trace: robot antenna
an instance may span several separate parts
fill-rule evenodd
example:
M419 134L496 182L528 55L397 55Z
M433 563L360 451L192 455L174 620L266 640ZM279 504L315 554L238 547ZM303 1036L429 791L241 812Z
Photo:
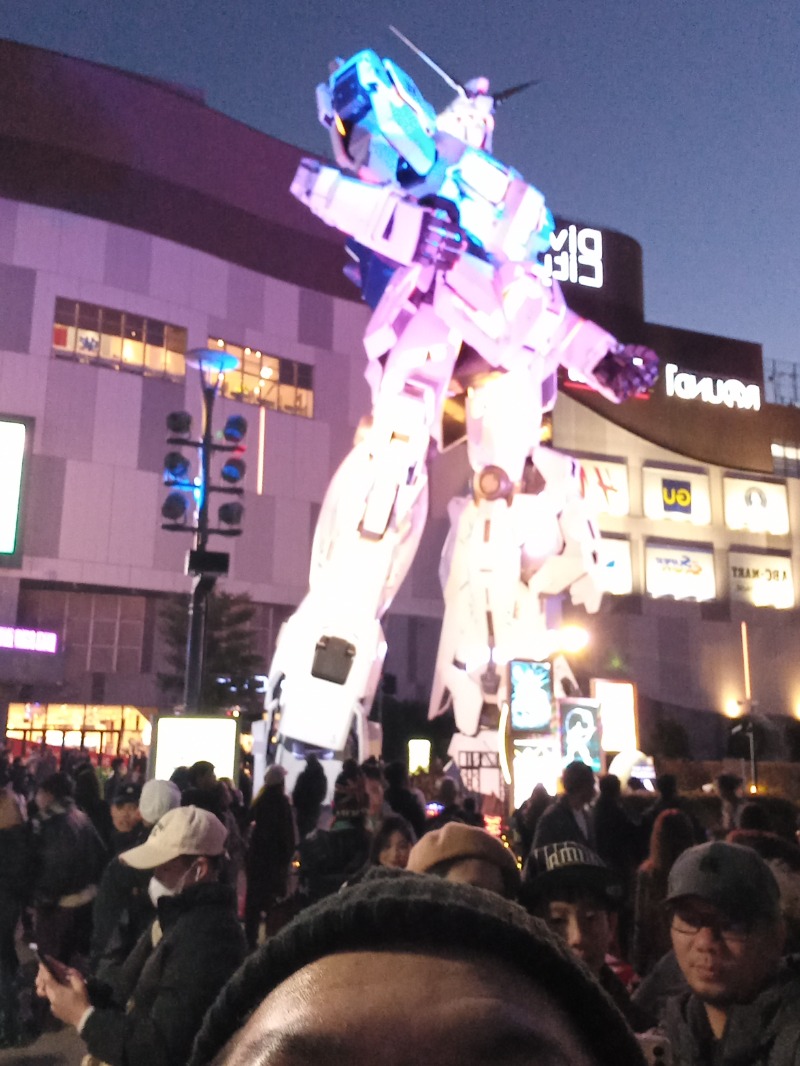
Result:
M534 79L516 85L497 93L492 93L495 104L499 104L530 87L540 84L540 79Z
M445 71L423 51L394 26L390 25L389 29L420 58L432 69L462 98L467 98L466 89Z

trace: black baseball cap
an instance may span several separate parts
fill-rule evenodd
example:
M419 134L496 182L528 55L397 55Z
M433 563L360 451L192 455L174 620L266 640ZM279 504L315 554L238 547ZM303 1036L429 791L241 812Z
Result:
M709 902L730 917L749 921L776 919L780 913L780 894L777 882L768 865L753 848L721 841L715 841L687 849L677 859L669 874L666 901L672 903L689 896Z
M141 794L141 786L134 783L126 783L117 788L114 793L112 804L119 806L129 804L134 804L138 806Z
M611 908L616 908L622 900L623 888L617 875L596 853L582 843L574 841L560 841L532 850L525 864L523 872L523 895L527 905L542 899L556 899L561 891L571 894L590 893Z

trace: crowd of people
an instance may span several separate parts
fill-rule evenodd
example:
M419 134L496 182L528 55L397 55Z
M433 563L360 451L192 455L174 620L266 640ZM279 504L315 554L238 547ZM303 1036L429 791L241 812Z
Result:
M25 1038L24 1025L44 1022L42 1008L26 1019L18 972L19 929L38 952L37 1003L79 1032L87 1047L87 1066L153 1066L385 1062L390 1066L414 1063L673 1063L679 1066L800 1066L800 922L800 846L770 823L764 805L744 803L730 780L719 786L722 818L711 834L702 828L671 777L661 778L653 801L633 818L613 774L599 779L580 761L566 766L557 799L538 786L502 839L487 832L475 803L449 775L440 778L434 803L412 785L402 764L344 763L329 804L325 768L311 755L290 792L283 768L271 765L254 797L216 777L210 762L178 768L170 781L146 781L117 764L102 791L96 769L87 763L65 770L0 762L0 1039L7 1047Z

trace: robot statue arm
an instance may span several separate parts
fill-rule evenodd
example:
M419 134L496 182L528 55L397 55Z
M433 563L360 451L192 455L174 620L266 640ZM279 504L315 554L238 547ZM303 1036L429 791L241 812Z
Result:
M416 264L446 266L460 255L466 244L457 222L442 204L435 202L425 206L414 202L392 187L364 182L310 159L304 159L299 166L291 187L292 195L326 223L346 233L361 244L398 265Z
M609 351L594 368L593 375L600 384L613 393L616 401L622 402L634 396L648 392L654 385L658 375L659 359L655 352L645 346L619 344L616 348Z

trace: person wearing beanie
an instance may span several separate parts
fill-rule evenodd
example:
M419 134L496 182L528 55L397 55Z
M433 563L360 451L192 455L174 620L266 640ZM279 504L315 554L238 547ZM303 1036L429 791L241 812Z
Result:
M90 973L99 978L104 978L108 972L123 963L144 931L149 928L155 916L155 909L148 896L149 871L136 870L116 855L104 870L94 903L92 935L89 961ZM165 813L181 805L181 792L173 782L153 779L142 787L138 800L138 815L136 837L131 846L145 841L154 826ZM133 786L123 786L117 794L124 797L126 789Z
M730 1062L751 1066L796 1066L800 1061L800 971L795 960L782 960L785 934L778 884L764 859L752 848L715 840L683 851L672 867L668 878L667 899L674 953L691 991L668 1002L662 1024L677 1063L693 1066L722 1066Z
M606 995L541 922L531 919L519 906L488 891L430 876L375 870L360 883L307 909L254 953L221 992L196 1039L189 1066L302 1065L313 1063L380 1063L384 1066L479 1066L515 1066L522 1063L569 1063L575 1066L642 1066L644 1060L632 1032Z
M410 872L431 874L453 882L464 883L487 889L507 898L516 899L520 884L520 875L514 853L500 841L483 829L453 821L436 830L427 833L415 844L410 853L407 868Z
M300 864L299 873L301 890L312 902L334 893L361 871L368 859L370 844L370 835L366 828L368 800L361 772L355 764L351 769L343 770L335 781L332 812L333 820L329 830L317 829L300 842L299 855Z
M40 964L37 979L37 993L48 999L55 1017L77 1028L91 1056L110 1066L177 1066L187 1061L194 1038L211 1003L246 955L244 937L238 922L235 893L232 887L218 883L218 870L224 853L226 829L211 812L192 806L174 808L163 815L144 843L122 854L122 862L150 874L149 892L159 915L151 930L146 931L107 985L98 981L86 982L77 971L55 965L56 977Z

